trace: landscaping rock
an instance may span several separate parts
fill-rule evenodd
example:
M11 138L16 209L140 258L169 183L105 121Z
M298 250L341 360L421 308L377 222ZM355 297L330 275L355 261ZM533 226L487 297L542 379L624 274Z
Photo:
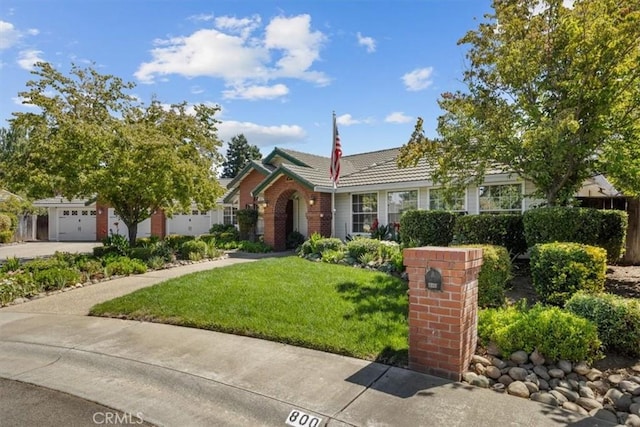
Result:
M616 415L610 411L605 409L595 409L591 411L590 410L589 415L595 418L596 418L616 424L618 423L618 420Z
M587 382L587 386L598 393L603 395L609 390L609 386L604 381L600 380L595 380L597 381L593 381Z
M580 396L586 398L595 399L595 395L592 389L587 386L580 386L578 390Z
M493 390L500 393L504 393L505 389L505 385L501 383L497 383L492 386L492 388Z
M633 375L635 376L631 376L627 379L634 382L638 384L640 384L640 376L639 376Z
M548 372L549 376L553 378L564 378L565 374L565 373L563 370L556 368L552 369L551 368Z
M531 400L532 400L553 406L558 406L558 401L552 394L544 392L538 392L530 395Z
M463 380L468 383L471 383L471 380L477 378L478 376L476 373L469 371L465 372L462 375Z
M530 396L529 390L525 384L523 382L519 381L513 381L507 388L507 392L512 395L520 397L527 398Z
M640 416L634 414L630 414L627 418L624 424L625 426L632 427L640 427Z
M521 368L517 367L514 367L509 369L509 376L515 380L518 381L524 381L526 378L527 374L528 374L526 369Z
M510 359L512 361L517 364L524 364L528 362L529 358L527 352L519 350L511 354Z
M559 386L554 389L554 390L560 393L566 397L570 402L576 402L579 397L578 393L574 391L564 387Z
M529 356L529 358L533 364L537 366L542 365L545 363L545 358L535 349Z
M586 375L591 369L586 362L581 362L576 364L573 368L574 372L575 372L580 375Z
M26 298L22 298L16 298L13 302L13 304L20 304L30 301Z
M612 404L618 411L628 412L631 404L632 403L630 395L626 394L615 388L611 388L605 395L604 398L604 402Z
M502 385L508 386L514 381L509 375L503 375L499 377L498 382L504 384Z
M539 377L547 381L551 380L550 379L550 375L549 377L548 370L543 366L536 366L533 368L533 372Z
M577 382L579 379L579 378L578 374L574 372L571 372L567 374L565 378L570 379L568 380L573 380Z
M486 369L485 374L486 376L495 380L497 380L502 375L500 369L499 369L495 366L488 366Z
M577 380L569 379L567 381L570 389L576 391L578 391L580 386Z
M619 374L611 374L613 375L609 375L607 379L610 383L616 385L620 383L623 379L623 377Z
M568 399L561 393L555 390L552 390L548 393L555 397L558 402L559 405L561 406L563 403L568 402Z
M629 408L629 411L632 415L633 414L640 416L640 403L632 403Z
M625 380L623 380L618 383L618 388L623 391L629 393L634 396L640 396L640 384L634 383L636 382Z
M565 374L569 374L572 372L573 368L572 363L566 360L560 360L557 365L559 369L561 369Z
M486 369L486 367L481 363L476 363L474 366L474 368L475 372L479 375L485 375Z
M489 379L482 375L480 375L475 378L472 378L470 382L468 382L472 385L477 386L483 388L489 388L490 384Z
M497 367L499 369L504 369L507 367L507 363L502 360L499 358L492 356L491 358L491 362L493 366Z
M535 383L528 381L523 382L528 389L530 394L539 392L539 388Z
M496 344L492 342L490 342L486 349L486 352L490 355L495 356L499 356L501 355L501 351L500 350Z
M473 355L471 360L473 364L479 363L485 366L490 366L492 365L491 361L484 357L477 355Z
M594 381L598 380L602 378L602 372L594 368L593 368L584 376L590 381Z
M561 406L565 409L584 415L588 415L588 413L585 409L573 402L566 402Z
M539 378L538 381L538 385L541 391L542 390L549 390L550 388L550 387L547 381L541 378Z
M596 409L600 409L604 407L601 403L594 399L583 397L581 397L577 399L576 403L588 411L589 411Z
M525 377L525 381L528 381L533 383L537 385L539 385L539 380L536 374L534 373L530 373Z

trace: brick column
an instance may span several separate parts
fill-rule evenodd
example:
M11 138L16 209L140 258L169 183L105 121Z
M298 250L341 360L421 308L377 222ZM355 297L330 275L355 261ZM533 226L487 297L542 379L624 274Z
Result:
M477 299L478 285L477 278L482 262L482 250L474 248L421 247L403 250L404 262L409 279L409 368L418 371L459 381L463 372L468 367L477 345ZM442 275L442 290L429 290L424 277L429 269L434 269Z

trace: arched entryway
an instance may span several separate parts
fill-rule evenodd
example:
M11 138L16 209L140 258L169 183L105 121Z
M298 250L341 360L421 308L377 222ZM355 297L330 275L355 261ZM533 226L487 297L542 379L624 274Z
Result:
M303 193L293 189L287 189L280 193L277 197L271 208L264 212L272 210L271 215L265 215L265 226L269 216L273 224L273 235L268 237L273 238L273 243L267 242L272 244L275 250L284 250L287 246L287 239L290 234L295 231L301 233L304 237L308 237L307 206L308 202ZM265 237L267 237L266 228L265 230Z

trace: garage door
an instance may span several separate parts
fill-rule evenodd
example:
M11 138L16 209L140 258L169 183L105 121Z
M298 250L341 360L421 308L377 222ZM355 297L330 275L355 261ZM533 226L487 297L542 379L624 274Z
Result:
M186 235L195 236L208 233L211 226L211 211L200 211L195 209L187 214L176 214L171 218L167 218L167 233L169 234Z
M91 208L58 208L58 240L63 241L96 241L96 210Z
M109 234L119 234L123 236L128 237L128 228L120 218L115 213L114 208L108 208L108 226ZM149 217L147 219L138 224L137 231L137 238L150 237L151 235L151 221Z

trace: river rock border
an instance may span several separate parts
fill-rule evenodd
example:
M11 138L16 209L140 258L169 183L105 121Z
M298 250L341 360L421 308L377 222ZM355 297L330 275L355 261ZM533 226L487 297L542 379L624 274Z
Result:
M498 357L499 353L490 347L486 356L474 355L469 370L463 374L463 382L476 386L532 400L556 407L561 407L575 412L631 427L640 427L640 364L633 366L630 370L607 374L589 366L586 362L572 363L563 359L555 363L547 363L544 357L536 351L529 354L524 351L515 351L507 361Z

